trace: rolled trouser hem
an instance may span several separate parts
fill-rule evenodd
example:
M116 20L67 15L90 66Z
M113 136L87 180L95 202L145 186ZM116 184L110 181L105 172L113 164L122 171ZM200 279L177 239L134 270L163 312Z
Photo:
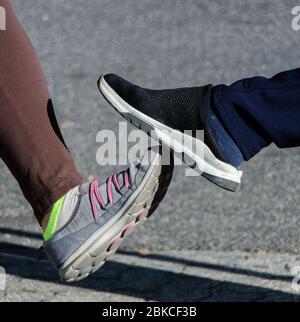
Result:
M58 183L54 186L53 187L49 187L48 192L41 197L36 200L37 201L30 202L34 212L34 214L38 221L41 226L42 221L46 215L50 212L55 202L72 189L82 184L82 180L78 178L79 179L70 179L62 181Z
M243 156L246 161L250 159L255 155L262 149L270 144L271 142L264 140L254 129L251 123L251 120L245 120L240 114L238 110L237 110L242 102L242 99L239 103L239 94L235 92L230 90L227 85L218 85L213 88L212 92L213 98L213 107L214 111L224 127L239 148ZM229 100L232 95L232 101Z

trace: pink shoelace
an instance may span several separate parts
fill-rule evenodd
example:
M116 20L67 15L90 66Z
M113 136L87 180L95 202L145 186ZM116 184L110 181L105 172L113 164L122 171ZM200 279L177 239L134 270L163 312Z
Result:
M96 221L100 216L100 215L97 209L96 202L98 202L101 208L101 209L105 210L106 206L103 201L100 195L99 191L99 187L100 181L98 180L94 180L90 185L89 191L90 195L90 199L92 211L93 215ZM109 204L113 205L113 200L112 185L114 185L116 189L121 194L121 190L118 178L116 174L114 175L109 177L106 182L106 186L108 199ZM130 185L129 180L129 172L128 174L129 169L128 169L123 173L124 177L125 187L128 189Z

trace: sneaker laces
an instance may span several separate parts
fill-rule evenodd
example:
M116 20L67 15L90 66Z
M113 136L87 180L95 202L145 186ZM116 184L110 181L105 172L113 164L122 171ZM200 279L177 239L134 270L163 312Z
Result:
M100 182L99 180L95 180L90 183L89 192L92 211L92 212L95 219L96 221L100 216L99 212L98 212L96 203L98 202L98 205L99 203L101 209L105 210L106 206L99 192L99 188ZM108 204L112 205L114 202L113 198L112 187L114 186L117 191L121 194L122 194L119 181L117 174L114 175L109 177L108 177L106 181L106 188L108 200ZM124 186L128 189L130 185L129 174L129 168L123 172L124 180Z

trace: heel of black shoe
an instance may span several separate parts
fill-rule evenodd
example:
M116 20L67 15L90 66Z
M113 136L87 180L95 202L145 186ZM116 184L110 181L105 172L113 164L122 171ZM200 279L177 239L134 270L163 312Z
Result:
M224 189L232 192L236 192L239 190L241 183L236 182L222 178L203 172L202 175L204 177L211 182Z

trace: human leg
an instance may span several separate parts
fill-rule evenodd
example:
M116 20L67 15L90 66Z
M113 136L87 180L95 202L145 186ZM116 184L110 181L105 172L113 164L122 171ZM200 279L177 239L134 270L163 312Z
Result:
M58 199L74 187L82 183L80 175L77 170L71 155L65 146L56 121L51 100L43 73L38 59L28 37L18 21L9 0L0 0L0 5L4 7L6 12L6 30L0 33L0 115L0 156L6 164L18 182L26 198L31 205L37 218L40 223Z

